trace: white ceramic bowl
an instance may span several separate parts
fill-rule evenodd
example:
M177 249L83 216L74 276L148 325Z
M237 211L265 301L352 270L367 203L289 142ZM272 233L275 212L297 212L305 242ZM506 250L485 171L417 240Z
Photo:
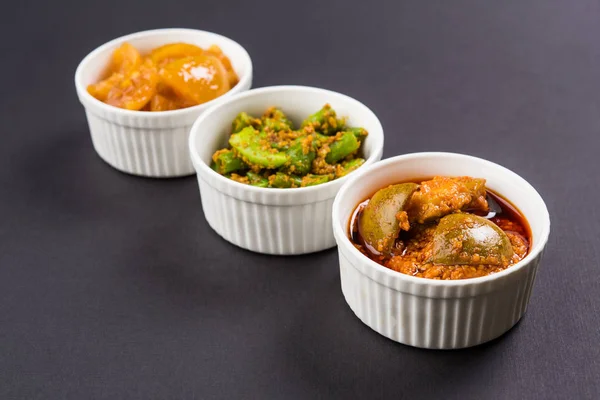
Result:
M75 85L78 96L85 109L94 148L102 159L115 168L127 173L151 177L173 177L194 174L187 147L187 141L190 128L199 115L217 102L249 89L252 83L252 63L249 55L242 46L230 39L214 33L190 29L158 29L131 34L115 39L99 47L86 56L78 66L75 76ZM87 86L98 81L102 78L114 50L127 41L144 54L156 47L173 42L186 42L206 48L213 44L218 45L229 58L240 80L238 84L227 93L212 101L185 109L160 112L144 112L121 109L104 103L96 99L87 92Z
M359 171L348 179L340 190L333 205L333 228L338 247L342 291L349 306L363 322L377 332L400 343L423 348L450 349L474 346L491 340L503 334L518 322L526 310L540 260L549 235L550 225L549 215L544 201L534 188L517 174L501 166L485 160L465 155L448 153L415 153L391 158ZM379 189L391 184L434 175L479 177L487 179L487 187L507 198L521 211L529 223L532 231L531 252L520 262L501 272L484 277L462 280L434 280L406 275L386 268L371 260L355 248L348 237L348 225L352 212L359 203Z
M362 146L366 161L358 170L381 159L384 140L382 126L373 112L360 102L342 94L322 89L298 86L277 86L252 90L228 99L206 111L193 125L189 140L191 157L197 173L204 215L212 228L226 240L238 246L255 252L284 255L310 253L333 247L335 243L331 223L331 209L334 197L341 186L355 171L347 176L321 185L303 188L285 189L260 188L242 184L221 176L209 167L213 153L217 150L228 146L232 121L238 113L243 111L259 116L270 106L280 107L297 124L328 102L342 116L348 116L348 125L364 127L369 133Z

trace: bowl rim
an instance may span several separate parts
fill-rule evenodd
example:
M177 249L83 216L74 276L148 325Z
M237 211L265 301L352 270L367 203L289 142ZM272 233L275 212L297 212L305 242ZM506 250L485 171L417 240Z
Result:
M234 40L220 34L203 30L187 28L161 28L135 32L115 38L97 47L86 55L77 66L74 77L75 85L81 102L89 102L89 104L102 110L105 112L126 117L144 118L149 120L167 117L176 117L184 115L191 114L204 110L221 101L223 98L230 97L243 90L242 88L249 86L253 73L253 65L250 55L244 47ZM207 34L216 38L221 41L228 42L239 49L242 61L245 66L243 75L239 77L237 84L227 92L220 96L210 101L187 108L157 112L141 112L138 110L130 110L124 109L107 104L97 99L88 93L86 86L82 83L83 77L83 72L97 55L112 47L124 42L151 36L158 36L168 34L179 34L177 33L198 34Z
M380 158L383 151L384 139L384 134L381 122L377 116L368 106L352 97L338 92L322 88L299 85L276 85L253 89L237 94L210 107L195 121L190 130L189 139L189 148L192 161L196 168L197 172L213 177L221 184L237 190L244 190L249 193L285 193L306 194L325 190L334 186L341 186L348 178L356 172L377 162ZM347 175L323 184L300 188L264 188L243 184L227 178L213 170L201 159L195 146L195 140L201 130L201 124L220 108L225 108L231 103L249 97L257 97L266 94L285 91L291 91L312 93L316 94L323 93L338 96L363 108L374 117L376 128L373 135L377 141L372 153L365 159L365 163Z
M338 247L343 247L347 250L354 260L359 262L367 268L376 271L389 279L388 282L398 281L421 287L459 287L484 285L489 282L499 280L515 273L523 268L542 253L547 243L550 230L550 220L547 207L542 197L532 185L516 173L501 165L485 159L465 154L449 152L416 152L392 157L371 165L357 173L344 183L337 194L332 207L332 219L334 234ZM455 280L440 280L417 277L400 273L380 265L363 254L355 247L347 236L346 229L339 220L340 206L341 199L356 185L358 181L373 171L383 169L400 161L404 162L432 156L441 156L454 158L458 160L470 159L474 161L486 163L491 166L498 169L534 192L538 196L534 201L539 202L543 206L541 210L543 214L542 231L534 245L525 258L505 270L481 277ZM386 286L393 287L389 282ZM355 264L351 260L347 260L352 264Z

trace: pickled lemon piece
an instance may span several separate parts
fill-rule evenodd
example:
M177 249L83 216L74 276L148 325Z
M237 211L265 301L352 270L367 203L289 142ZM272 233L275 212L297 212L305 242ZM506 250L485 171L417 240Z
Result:
M183 58L172 62L160 69L159 74L165 84L169 86L181 97L196 104L201 104L214 99L230 90L230 84L228 78L227 72L222 63L216 56L206 54Z
M130 110L141 110L152 98L156 92L156 88L159 78L155 68L151 61L147 61L138 68L132 71L121 81L109 91L106 102L111 105Z
M204 54L204 49L194 45L185 43L173 43L164 45L155 49L151 52L150 57L155 64L159 66L162 66L177 59L192 56Z
M142 64L142 58L140 54L135 47L128 43L123 43L120 47L115 50L112 56L112 72L116 72L127 73L136 68Z
M117 85L124 77L124 75L120 73L113 73L111 76L95 84L92 84L87 87L87 91L94 97L99 100L105 102L111 89Z
M399 233L402 228L403 222L402 214L412 195L419 186L413 183L405 183L403 184L391 185L376 192L364 209L360 217L358 226L359 232L366 244L370 246L372 251L382 254L386 254L390 252Z
M432 261L437 265L497 265L508 266L513 255L513 249L510 241L505 232L492 222L482 217L470 214L456 213L443 217L436 228L433 241L433 256Z

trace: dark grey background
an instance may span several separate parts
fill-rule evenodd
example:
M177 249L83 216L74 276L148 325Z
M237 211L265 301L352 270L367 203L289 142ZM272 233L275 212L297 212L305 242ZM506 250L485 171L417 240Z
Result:
M0 399L153 399L198 398L310 399L314 398L589 399L600 397L600 253L598 153L600 142L600 3L591 0L483 1L294 1L159 1L105 0L94 4L80 0L55 2L9 2L0 13L2 47L0 113L3 128L0 137ZM353 96L370 106L382 120L387 138L384 157L424 150L456 151L484 157L516 171L532 183L546 200L552 219L551 236L526 317L510 333L491 343L465 351L426 351L399 345L374 333L354 316L342 298L335 250L299 257L273 257L250 253L227 243L210 230L203 216L195 178L156 180L124 175L108 166L94 154L83 111L74 94L73 75L78 62L95 47L115 37L144 29L177 26L220 32L245 46L254 60L255 87L287 83L325 87Z

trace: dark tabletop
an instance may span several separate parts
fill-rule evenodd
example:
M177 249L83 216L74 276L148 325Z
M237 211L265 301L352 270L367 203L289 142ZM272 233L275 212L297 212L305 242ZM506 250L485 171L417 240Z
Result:
M600 3L592 0L480 1L298 1L294 2L230 0L159 1L107 0L96 3L73 1L4 4L0 19L2 62L0 164L0 399L311 399L315 398L576 399L600 398L600 212L594 204L600 197L598 152L600 144ZM100 160L93 150L82 106L76 98L72 76L79 61L93 48L122 34L159 27L190 27L223 33L245 46L254 61L256 87L280 84L310 85L341 91L369 105L383 122L386 138L384 157L417 151L442 150L476 155L504 165L526 178L542 195L550 209L552 232L526 316L512 331L491 343L462 351L427 351L400 345L373 332L356 318L342 297L335 249L300 257L276 257L250 253L221 240L204 220L195 177L167 180L138 178L118 172Z

